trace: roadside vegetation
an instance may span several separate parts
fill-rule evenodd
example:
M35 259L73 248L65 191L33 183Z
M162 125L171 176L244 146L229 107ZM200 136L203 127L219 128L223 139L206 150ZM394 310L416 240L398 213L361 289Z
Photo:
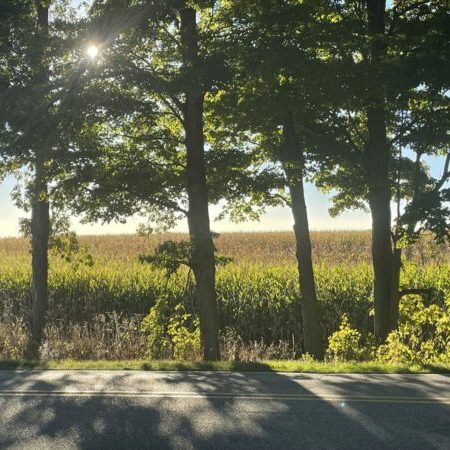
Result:
M125 235L84 237L79 241L91 251L92 261L89 265L66 261L56 254L51 257L49 316L40 353L45 361L72 360L150 360L172 359L196 362L201 360L200 341L194 303L193 284L188 279L188 269L182 269L168 277L165 271L139 262L138 256L143 247L147 252L168 236L145 238ZM346 361L358 362L369 361L375 366L445 365L450 359L450 254L425 235L409 252L411 260L406 260L401 281L401 289L421 289L420 294L402 297L399 330L390 335L385 345L376 347L373 333L373 303L371 295L370 234L366 232L315 232L313 236L313 253L315 258L317 291L322 316L323 344L327 348L326 359L332 364L331 371L352 365L338 365ZM294 261L289 256L293 247L293 235L287 233L226 233L217 238L217 245L223 253L230 255L234 261L218 269L217 278L221 352L223 360L230 362L256 362L266 360L297 360L304 358L302 367L319 367L304 352L302 338L301 300ZM2 359L23 360L27 344L26 319L29 296L30 274L25 240L3 239L0 279L0 354ZM173 239L181 239L183 235L173 235Z
M237 362L233 361L197 362L169 360L117 360L113 361L103 360L61 360L57 361L9 360L2 360L0 364L0 370L25 370L29 369L48 370L133 370L156 371L209 371L252 372L269 372L273 371L332 374L337 373L400 373L405 374L450 373L450 364L430 365L420 365L384 364L373 362L352 362L340 363L289 361L268 361L264 360L256 362Z

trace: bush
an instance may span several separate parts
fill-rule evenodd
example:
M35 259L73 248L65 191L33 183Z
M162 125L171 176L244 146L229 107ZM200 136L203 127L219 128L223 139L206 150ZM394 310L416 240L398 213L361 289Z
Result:
M338 362L343 361L360 361L368 358L371 352L368 345L364 345L361 333L350 325L347 315L344 314L339 330L333 333L329 338L329 345L327 351L327 359Z
M192 314L186 312L185 307L181 304L171 305L169 299L159 299L150 312L143 320L141 326L141 330L147 337L147 343L148 357L156 359L164 359L171 358L178 359L195 360L201 358L201 348L199 323L198 318L194 318Z
M400 303L399 327L397 331L392 332L388 337L385 345L380 346L377 352L378 361L390 363L407 363L432 364L450 361L450 296L442 306L435 304L426 306L423 299L416 295L404 296Z
M149 314L142 321L140 329L147 337L147 356L154 359L165 359L170 357L172 350L170 340L168 333L168 326L173 309L166 298L157 301L155 305L150 310Z
M426 305L422 297L416 295L404 296L400 303L399 328L389 334L385 344L375 348L373 335L369 334L365 336L356 329L351 327L348 317L344 315L339 330L330 335L327 358L334 361L359 361L376 358L380 363L401 364L419 364L423 365L445 363L450 362L450 296L443 305L433 304Z
M168 334L171 340L173 351L172 355L174 359L187 360L197 360L201 359L201 346L199 321L198 318L192 319L192 315L187 313L182 305L180 304L175 307L174 314L170 319L167 329Z

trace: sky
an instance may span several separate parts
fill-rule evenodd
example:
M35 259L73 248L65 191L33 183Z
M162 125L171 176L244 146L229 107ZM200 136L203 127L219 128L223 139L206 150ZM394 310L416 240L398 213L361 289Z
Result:
M335 218L330 217L328 210L331 204L330 197L317 190L314 185L307 183L305 191L309 222L311 230L360 230L369 229L371 225L370 214L360 211L348 211ZM235 224L225 220L219 222L213 221L220 211L220 207L210 206L211 230L218 232L267 231L277 231L292 230L293 221L291 212L289 208L269 208L259 221ZM19 236L18 221L20 217L25 217L24 212L16 208L11 199L10 195L15 183L15 179L9 176L0 186L0 237L10 237ZM136 217L130 218L126 224L82 224L75 216L72 220L73 229L80 235L91 234L109 234L134 233L143 219ZM443 165L443 158L427 158L426 162L429 166L431 174L437 178L441 175ZM187 232L187 224L184 220L173 231Z
M328 196L320 192L312 185L308 184L305 191L308 210L309 223L312 230L369 229L371 224L370 215L362 211L349 211L336 218L331 218L327 212L330 205L330 200ZM226 221L217 222L213 219L218 215L220 208L212 206L210 212L212 229L217 232L246 231L267 231L292 230L293 220L289 208L269 208L265 214L256 222L249 222L237 224ZM18 219L25 216L23 212L15 207L10 197L11 191L15 184L14 177L9 177L0 184L0 237L13 236L19 236ZM74 217L72 223L74 230L79 234L105 234L134 233L142 219L134 217L129 219L126 224L80 224L79 220ZM428 160L433 175L438 176L440 172L441 161L436 160ZM187 231L187 225L184 221L176 227L175 231ZM79 0L73 0L74 4L82 2Z
M328 197L321 193L313 186L309 184L306 188L306 195L311 229L315 230L358 229L370 229L370 216L363 212L348 212L335 219L329 217L328 211L329 203ZM219 214L220 207L212 206L210 211L211 221L211 227L215 232L266 231L292 230L293 220L289 208L271 208L261 217L259 222L249 222L237 224L226 221L215 222L213 218ZM19 236L18 223L19 217L25 217L25 213L15 207L10 197L11 191L15 184L15 180L11 176L0 185L0 237ZM76 218L72 218L73 229L79 234L105 234L134 233L139 225L144 219L133 217L125 224L80 224ZM183 222L178 225L174 231L187 231L187 224Z

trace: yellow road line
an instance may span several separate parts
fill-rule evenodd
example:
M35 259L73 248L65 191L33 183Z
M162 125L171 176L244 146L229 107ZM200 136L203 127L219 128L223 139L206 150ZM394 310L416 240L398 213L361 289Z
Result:
M266 400L313 401L352 402L389 403L450 403L450 397L431 397L381 396L352 396L332 395L266 394L217 393L201 392L203 393L189 392L151 392L135 391L131 392L123 391L67 391L45 390L0 390L0 396L11 397L32 396L55 397L125 397L189 399L214 399L237 400Z

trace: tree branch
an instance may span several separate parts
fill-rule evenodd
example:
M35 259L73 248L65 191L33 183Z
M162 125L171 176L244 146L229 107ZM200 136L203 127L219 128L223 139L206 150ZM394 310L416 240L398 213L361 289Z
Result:
M428 302L430 302L430 298L432 294L435 290L434 288L411 288L407 289L404 289L400 290L398 294L398 298L400 299L404 296L409 295L418 295L423 297Z
M364 145L367 143L365 138L364 137L360 132L358 129L356 124L354 120L351 116L349 109L347 109L346 111L345 109L346 116L349 122L355 133L361 140Z
M273 193L275 194L269 194L269 197L272 198L277 198L283 201L287 206L291 207L292 205L290 201L285 197L282 195L278 193Z
M410 122L399 130L399 131L392 139L388 140L389 144L392 145L400 141L404 138L405 133L409 131L413 128L415 124L412 122Z
M387 32L388 36L394 32L398 20L401 16L410 11L425 5L429 3L429 0L422 0L411 4L401 9L398 8L398 4L393 8L392 13L392 20L389 28Z
M434 189L438 191L441 189L448 179L450 179L450 152L446 154L446 159L444 165L443 173L440 180L437 183Z
M185 123L184 118L183 116L181 111L180 113L180 108L178 107L178 104L182 105L182 103L177 99L176 98L176 102L174 97L170 97L171 101L173 101L174 102L176 106L175 106L166 98L161 93L160 97L161 101L167 106L172 113L180 122L184 127ZM177 107L179 108L178 110Z

